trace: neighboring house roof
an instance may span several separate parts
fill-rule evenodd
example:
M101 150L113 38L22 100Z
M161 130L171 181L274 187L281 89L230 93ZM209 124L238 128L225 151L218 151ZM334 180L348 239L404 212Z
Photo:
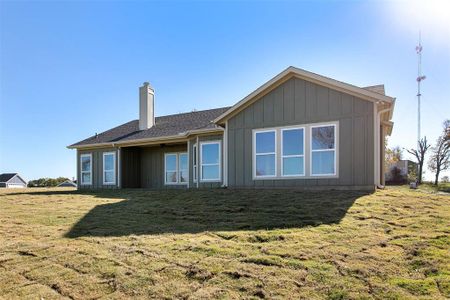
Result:
M111 129L97 135L92 136L84 140L69 146L69 148L75 148L79 146L107 144L115 143L119 144L138 140L157 139L161 139L169 137L185 136L192 132L196 132L204 130L221 130L223 129L211 122L218 116L230 108L228 107L221 108L170 115L158 117L155 118L155 125L146 130L139 130L139 120L134 120Z
M0 183L6 183L12 179L13 178L17 176L25 185L26 183L26 181L17 174L19 173L4 173L0 174Z
M71 180L67 180L63 182L58 185L57 187L77 187L77 185L73 182Z

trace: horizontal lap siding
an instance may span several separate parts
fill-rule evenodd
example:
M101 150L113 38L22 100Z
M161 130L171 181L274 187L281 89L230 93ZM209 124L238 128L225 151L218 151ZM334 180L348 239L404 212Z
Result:
M105 188L103 189L117 188L117 182L118 178L117 174L118 166L118 160L117 149L113 148L104 148L106 149L84 150L77 150L77 178L78 188L83 189L94 189ZM103 152L116 152L115 170L116 174L115 173L116 184L112 185L103 185ZM92 185L81 185L81 169L80 158L81 154L92 154L92 172L91 176L92 178Z
M344 186L369 186L374 184L374 155L373 104L368 101L297 78L291 78L233 117L228 120L228 141L229 179L228 183L230 187L277 187ZM252 180L252 129L325 122L330 121L339 121L338 178L256 180Z

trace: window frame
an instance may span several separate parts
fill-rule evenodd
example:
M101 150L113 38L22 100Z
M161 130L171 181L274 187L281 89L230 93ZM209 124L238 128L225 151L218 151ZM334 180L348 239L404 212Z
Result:
M305 177L306 175L306 142L305 144L306 138L306 127L302 126L294 127L284 127L280 128L280 165L281 163L280 177ZM303 130L303 154L295 155L284 155L283 147L284 143L284 134L283 136L284 131L289 131L292 130ZM303 158L303 174L293 174L285 175L284 172L284 158L297 158L295 157L299 157Z
M102 174L103 180L102 178L103 184L104 185L115 185L116 183L116 152L114 151L111 151L107 152L103 152L102 158L103 156L102 165ZM108 155L113 155L113 169L107 170L105 168L105 157ZM106 181L106 180L105 172L110 172L112 171L113 173L113 181L109 182Z
M164 153L164 185L187 185L189 181L189 157L187 152L166 152L168 153ZM188 177L186 182L181 182L180 163L179 164L180 161L179 156L184 154L187 158L187 169L184 169L187 171ZM166 157L172 155L176 156L175 157L175 163L176 169L174 170L168 170L167 167L166 161ZM167 179L167 172L175 172L176 174L176 182L168 182Z
M337 128L337 124L339 123L335 122L337 123L329 123L311 124L310 126L309 133L310 157L309 159L310 163L310 176L313 177L324 177L337 176L337 152L338 142L337 135L338 137ZM313 128L327 127L331 127L330 126L334 127L334 148L332 149L319 149L313 150L312 143L313 145L313 136L312 134ZM333 151L334 169L334 173L318 174L314 174L313 171L313 152L330 152L328 151Z
M82 153L84 154L80 154L80 184L83 185L92 185L92 177L93 171L92 173L93 166L92 153ZM82 161L83 157L89 157L90 161L90 170L88 171L83 171L82 166ZM90 175L90 181L88 182L83 182L83 173L89 173Z
M252 148L251 152L252 158L252 181L265 180L280 180L313 179L335 179L339 178L339 141L339 128L340 120L330 120L332 121L300 124L290 124L283 126L278 126L252 129ZM312 142L311 138L312 134L312 128L321 127L334 126L334 149L326 149L329 151L334 151L334 174L312 174ZM282 135L284 130L297 129L301 129L302 127L304 131L303 139L304 145L304 171L304 175L283 175L283 156L282 147L283 139ZM276 152L275 159L275 176L256 176L256 134L260 132L272 132L275 131Z
M197 183L198 161L198 149L197 144L196 142L193 146L192 164L193 166L193 182L196 183Z
M199 142L200 146L200 155L199 160L200 160L199 164L200 170L200 179L199 177L200 182L221 182L222 180L222 142L219 140L216 140L212 141L207 141ZM220 147L217 148L219 149L218 154L218 163L216 164L203 164L203 145L207 145L210 144L216 144ZM203 166L216 166L217 164L219 169L218 174L218 178L210 179L203 179Z
M278 150L277 142L278 138L277 137L277 129L275 128L273 129L259 129L253 130L252 149L253 178L256 179L275 178L277 177L278 161L277 148ZM274 167L275 172L274 175L257 175L256 172L256 159L258 155L273 155L271 154L275 155L275 169ZM256 137L258 133L266 133L268 132L274 132L274 147L274 152L256 153Z
M177 159L178 177L178 183L181 184L188 184L189 180L189 157L187 152L178 152L177 155ZM180 158L181 155L185 155L186 157L186 169L181 169ZM181 181L181 170L185 170L187 175L186 181L184 182Z

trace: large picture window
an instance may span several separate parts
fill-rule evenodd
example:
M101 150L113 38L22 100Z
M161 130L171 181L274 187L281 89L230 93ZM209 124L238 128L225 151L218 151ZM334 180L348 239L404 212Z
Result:
M81 181L81 185L91 185L92 183L92 154L82 154L80 155Z
M165 185L176 184L187 184L188 180L188 158L187 153L165 153Z
M311 127L311 175L336 175L336 163L335 159L336 155L336 150L335 146L336 144L335 125L324 125L320 126L315 126Z
M103 184L108 185L115 184L115 156L116 158L115 152L105 152L107 153L103 153Z
M281 129L282 135L282 176L304 176L304 128L291 128L287 129Z
M255 132L254 140L255 148L255 169L254 171L255 177L271 177L276 175L276 130L271 130L269 131L263 131Z
M220 143L218 140L213 142L204 142L200 143L200 164L201 162L200 171L200 177L201 181L221 181L221 170L220 163L221 165Z
M338 121L333 122L306 124L271 128L255 129L253 131L252 151L253 155L252 159L253 177L254 180L261 180L268 179L272 180L289 179L312 178L334 178L338 177L338 164L337 160L338 154Z

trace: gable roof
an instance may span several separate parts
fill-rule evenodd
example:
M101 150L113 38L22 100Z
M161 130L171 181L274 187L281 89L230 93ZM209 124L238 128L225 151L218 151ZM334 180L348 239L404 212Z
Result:
M4 173L0 174L0 183L6 183L16 176L25 184L26 184L26 181L19 176L18 173Z
M56 186L59 187L77 187L76 183L74 183L74 182L70 180L67 180L63 182Z
M377 85L364 87L362 88L364 89L378 93L382 95L385 95L385 88L383 84L379 84L381 85Z
M219 124L223 124L225 120L230 118L246 107L260 99L263 96L284 82L293 77L295 77L340 91L360 98L372 102L377 102L394 103L395 98L381 94L379 88L375 89L372 87L363 88L359 87L314 73L298 68L290 66L286 69L265 83L233 106L214 120L215 123Z
M132 145L142 143L155 143L163 141L186 139L190 135L196 133L223 131L222 125L227 120L248 106L257 101L263 96L294 76L295 77L355 96L361 99L377 103L384 104L382 106L389 108L389 113L384 115L384 122L388 122L392 117L393 108L395 103L395 98L391 97L385 95L384 85L367 86L363 88L323 76L298 68L290 66L254 91L233 106L200 111L163 116L155 118L155 125L148 129L144 130L139 130L139 120L134 120L121 125L71 145L67 148L81 148L122 145Z
M155 118L155 125L148 129L144 130L139 130L139 120L134 120L121 125L71 145L67 148L76 148L80 147L130 143L138 141L157 140L166 139L172 137L176 138L185 137L191 133L205 131L222 131L223 129L212 122L215 118L230 108L229 106L220 108L163 116Z

